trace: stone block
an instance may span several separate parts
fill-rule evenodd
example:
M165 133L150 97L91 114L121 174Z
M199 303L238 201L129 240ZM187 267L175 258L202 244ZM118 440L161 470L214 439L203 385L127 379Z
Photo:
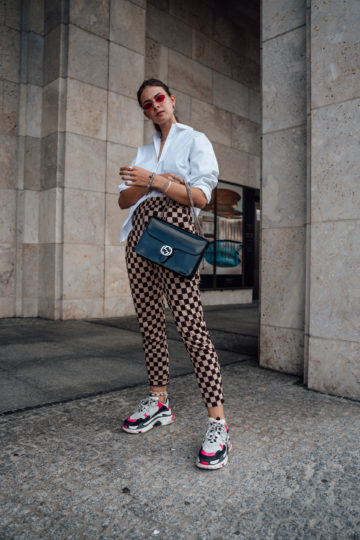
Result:
M59 77L66 77L67 71L68 54L65 53L68 47L64 47L63 45L68 43L68 37L69 27L64 25L58 25L45 36L44 41L44 71L43 75L44 79L44 85L47 85Z
M32 297L28 298L23 296L22 301L22 309L21 316L24 317L38 317L39 315L39 309L38 305L39 305L38 297ZM18 313L17 316L19 316Z
M134 98L137 90L144 79L144 55L128 49L115 43L110 43L109 78L109 90Z
M132 298L128 296L124 296L120 297L110 298L105 298L104 305L104 317L121 317L131 315L135 315L135 310L134 310Z
M64 166L65 144L65 132L56 132L41 139L41 173L40 177L42 189L48 189L56 187L64 187Z
M75 134L67 133L66 138L65 167L65 187L78 188L85 190L104 192L105 188L106 156L106 142Z
M38 295L39 283L39 245L29 244L24 244L22 249L23 253L23 282L22 284L23 300L32 298L37 299ZM28 314L31 307L29 303L26 311ZM38 314L29 315L24 313L23 316L35 316Z
M224 110L193 98L191 105L191 124L193 128L203 132L207 135L212 142L216 142L224 145L231 146L231 114Z
M263 175L262 184L263 188L262 207L262 226L266 228L277 227L291 227L304 225L306 221L306 131L304 126L264 135L263 140Z
M41 139L32 137L25 137L24 146L24 185L25 189L39 190L41 185L40 178L41 150Z
M39 240L39 191L25 190L19 193L19 198L18 205L19 209L18 226L21 237L23 243L28 244L36 244Z
M14 244L6 243L0 243L0 297L10 298L15 296L15 273L16 251ZM6 315L6 311L9 313L13 311L12 306L12 302L4 301L4 304L1 309L3 313L3 316L13 316L11 315Z
M260 330L260 366L278 371L301 376L303 374L304 354L304 336L303 331L291 328L274 327L263 324Z
M66 94L66 80L59 78L44 86L42 98L42 136L44 137L58 131L65 131L65 116ZM76 83L76 81L69 81L69 86L71 82ZM68 99L68 105L72 105L71 104Z
M249 93L247 87L228 77L222 75L218 73L214 73L213 80L214 80L213 97L214 104L220 108L244 117L248 119L249 109Z
M176 97L175 112L176 117L180 123L186 124L190 124L191 120L191 97L188 95L181 92L176 89L170 89L175 96Z
M130 165L136 154L136 149L132 147L117 144L109 142L107 145L107 154L106 177L106 192L109 193L118 194L118 186L121 182L121 178L119 175L119 170L121 166Z
M261 172L260 157L253 155L249 155L248 158L249 166L249 170L248 183L244 185L246 185L253 188L260 189L261 187Z
M261 300L261 324L285 328L304 329L305 272L305 227L297 228L262 229L262 263L261 280L262 285Z
M147 0L147 4L150 5L152 5L157 8L168 12L169 10L169 0Z
M168 81L168 48L156 41L148 37L146 40L145 69L145 78L156 78L164 81Z
M320 107L332 103L360 97L360 81L359 72L360 68L359 39L360 2L352 0L345 0L341 2L330 0L326 2L315 0L311 6L311 99L313 108Z
M69 244L65 243L63 249L63 299L66 301L80 299L88 301L95 298L99 299L103 302L104 288L104 247L93 245ZM66 315L69 319L70 314Z
M128 214L128 210L121 210L118 205L118 194L106 194L106 225L105 244L108 245L118 246L120 242L120 234L121 228Z
M294 0L278 0L275 2L262 2L262 38L264 41L286 32L294 28L305 25L306 6L304 1Z
M27 74L26 81L23 81L34 85L41 86L43 85L43 65L44 43L44 38L40 35L33 32L30 32L27 37L27 44L28 48L27 55Z
M108 83L108 41L98 36L85 31L75 26L69 25L69 32L68 72L68 76L86 83L107 89Z
M301 27L277 38L263 44L263 103L262 107L263 115L263 133L296 126L306 123L306 39L305 28Z
M15 242L16 224L16 191L12 189L1 189L0 192L0 244L7 243L11 244L11 243Z
M311 239L310 302L313 307L310 311L310 335L315 337L360 342L360 313L359 309L360 301L360 281L359 277L360 259L360 221L350 221L313 223L311 228L312 232Z
M86 190L73 189L67 188L64 192L64 242L67 243L103 245L104 241L105 194Z
M125 260L125 246L106 246L105 251L105 298L118 298L124 296L132 297L131 296Z
M145 117L144 124L144 144L150 144L152 141L152 134L154 133L155 129L153 123L146 118Z
M142 145L143 137L143 114L137 100L117 94L109 92L108 105L108 141L135 147Z
M45 34L46 34L58 25L62 24L67 25L69 22L69 4L64 4L63 0L44 0L45 4L44 9L44 30Z
M68 83L68 92L66 122L67 131L103 140L106 140L107 97L107 91L69 78Z
M70 23L71 23L103 38L108 39L109 35L109 0L77 0L74 2L70 2Z
M186 56L191 57L192 53L192 32L191 27L183 23L179 18L171 16L171 15L150 5L147 7L147 22L146 29L148 37L156 41L160 41L165 46Z
M311 155L311 173L312 177L311 188L312 221L319 221L349 219L360 219L360 200L359 177L360 159L359 148L360 126L359 128L360 98L343 103L336 104L313 111L312 118L311 138L312 142Z
M252 121L261 124L261 97L260 93L251 89L249 89L249 111L248 118Z
M213 8L211 2L209 6L208 0L198 0L195 2L190 2L186 0L169 0L169 10L170 14L179 19L189 26L209 36L212 36L213 22Z
M10 296L12 297L0 297L0 318L16 317L15 304L15 296ZM1 261L0 264L1 266Z
M146 11L137 5L127 0L118 0L115 2L111 2L110 25L110 40L142 54L145 52L145 33Z
M4 22L6 26L19 30L21 29L21 4L22 4L21 0L13 0L10 2L4 2L3 11L4 9Z
M24 23L24 28L25 30L34 32L42 35L44 32L44 0L32 0L26 3L26 15Z
M104 301L99 298L83 298L81 299L67 300L63 300L62 305L62 319L66 320L69 319L101 318L105 317L104 316Z
M319 339L315 337L310 337L309 352L308 387L318 391L342 396L360 400L360 342L326 339Z
M39 216L39 242L44 244L61 243L63 240L63 189L57 188L50 189L40 192L40 201L39 205L40 209Z
M1 172L0 177L0 188L5 188L3 189L11 188L15 189L17 185L17 138L16 136L4 134L0 133L0 168Z
M0 49L1 53L0 72L0 78L10 81L18 83L20 80L20 32L3 26L0 36Z
M62 272L62 256L61 252L62 248L61 244L48 243L50 244L39 244L39 285L39 300L43 299L54 300L57 296L57 291L56 289L58 274ZM44 313L39 313L40 316L44 316Z
M42 134L42 88L38 86L28 84L26 87L27 100L26 105L26 125L24 134L32 137L36 137L40 138Z
M237 184L247 185L249 173L248 160L248 154L246 153L230 147L216 143L213 144L220 170L219 179L226 181L233 182Z
M17 133L18 114L19 98L19 85L15 83L10 82L3 80L5 81L0 81L0 93L1 97L0 106L0 133L11 135L16 135Z
M231 54L231 50L228 48L223 46L217 42L203 34L194 30L193 33L192 56L194 60L215 70L228 76L232 76Z
M260 152L260 138L259 125L245 118L236 115L232 115L232 124L231 145L235 148L259 156Z
M259 63L255 62L247 57L236 52L231 50L231 77L238 82L258 92L260 91L260 67Z
M204 101L211 103L212 101L212 71L208 68L183 55L169 49L169 82L170 88L175 88L185 93Z

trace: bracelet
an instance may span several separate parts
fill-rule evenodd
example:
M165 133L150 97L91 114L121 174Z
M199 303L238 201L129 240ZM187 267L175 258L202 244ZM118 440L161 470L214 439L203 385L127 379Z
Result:
M148 192L150 189L155 176L155 172L153 172L149 177L149 181L146 188Z
M167 398L168 394L167 391L163 392L156 392L150 391L150 395L155 397L158 396L166 396Z
M160 188L161 193L165 194L169 188L170 186L171 180L168 180L161 189Z

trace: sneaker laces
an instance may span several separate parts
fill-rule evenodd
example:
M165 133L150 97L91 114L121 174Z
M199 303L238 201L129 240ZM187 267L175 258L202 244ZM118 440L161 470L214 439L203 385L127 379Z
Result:
M215 422L210 420L209 423L208 429L205 436L204 443L207 442L213 444L217 442L219 438L222 439L224 438L224 425L218 422Z
M157 399L151 396L149 396L141 401L136 412L138 413L147 412L149 408L152 405L157 405L158 401Z

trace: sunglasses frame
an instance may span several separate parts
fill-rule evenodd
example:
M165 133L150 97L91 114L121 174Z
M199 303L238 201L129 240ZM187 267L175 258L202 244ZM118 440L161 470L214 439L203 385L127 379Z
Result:
M154 99L143 104L142 107L144 111L148 111L152 108L154 107L154 102L159 103L161 103L165 101L166 95L161 93L161 94L156 95Z

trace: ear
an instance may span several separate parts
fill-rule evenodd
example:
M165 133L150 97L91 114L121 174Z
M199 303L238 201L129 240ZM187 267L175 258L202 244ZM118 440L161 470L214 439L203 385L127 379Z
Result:
M170 98L172 102L173 106L174 108L176 103L176 99L175 95L171 95Z

